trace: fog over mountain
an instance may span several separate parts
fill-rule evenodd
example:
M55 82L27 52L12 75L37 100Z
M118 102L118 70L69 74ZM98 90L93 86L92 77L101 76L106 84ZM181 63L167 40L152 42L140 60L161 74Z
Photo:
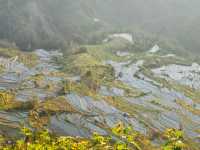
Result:
M59 45L60 42L68 40L74 40L78 38L83 38L87 36L89 32L116 27L136 29L139 28L145 32L163 36L169 39L175 40L186 49L196 52L199 52L200 45L198 40L200 37L199 33L200 29L200 10L199 12L200 2L197 0L131 0L68 0L45 0L41 1L37 0L0 0L0 38L5 39L17 43L17 45L25 49L31 46L36 47L42 47L48 45L49 41L54 41L55 45ZM98 19L95 24L94 18Z
M194 0L0 0L0 149L9 150L104 150L200 150L200 28L200 0Z

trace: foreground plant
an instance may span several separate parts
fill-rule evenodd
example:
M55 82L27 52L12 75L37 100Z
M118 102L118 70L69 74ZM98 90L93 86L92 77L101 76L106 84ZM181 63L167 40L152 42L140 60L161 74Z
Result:
M164 135L167 139L167 141L163 148L165 150L178 150L187 149L187 145L183 142L184 138L183 140L183 131L174 129L167 129L164 134Z
M0 149L5 150L103 150L101 149L110 150L166 150L187 150L187 146L183 141L183 132L179 130L171 129L167 129L164 134L167 139L167 143L161 148L153 146L148 139L132 129L131 127L126 127L122 124L124 123L120 123L115 126L116 127L112 128L112 132L110 136L104 136L97 134L99 133L94 133L90 139L78 137L62 136L56 136L52 134L47 130L33 132L31 129L25 128L21 128L22 134L22 138L15 141L7 140L1 136L0 141Z

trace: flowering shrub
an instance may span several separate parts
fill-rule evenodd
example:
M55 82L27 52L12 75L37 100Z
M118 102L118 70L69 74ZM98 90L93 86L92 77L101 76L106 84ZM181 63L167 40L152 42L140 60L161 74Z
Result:
M166 150L181 150L186 148L187 147L185 143L184 145L183 138L183 132L181 130L171 129L167 129L164 134L164 135L167 139L167 140L166 144L165 144L163 149Z
M164 136L168 139L166 143L163 147L158 147L152 146L151 142L148 139L132 129L131 127L125 127L121 122L113 128L110 136L104 136L97 134L99 133L94 133L90 139L77 137L63 136L55 136L47 130L33 132L31 129L26 128L22 128L21 131L24 137L15 141L9 141L2 137L0 137L0 149L5 150L103 150L101 149L110 150L166 150L185 150L186 146L183 141L183 132L179 130L172 129L168 129L164 132Z

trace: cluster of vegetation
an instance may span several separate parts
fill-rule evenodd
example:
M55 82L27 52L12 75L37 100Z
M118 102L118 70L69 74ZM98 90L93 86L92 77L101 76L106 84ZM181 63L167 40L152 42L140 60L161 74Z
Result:
M62 69L65 71L76 72L78 75L84 69L88 67L98 66L102 66L104 61L108 60L112 60L119 61L125 60L125 58L121 57L115 55L115 52L119 50L123 50L128 48L130 44L125 40L118 38L115 39L108 42L94 45L88 45L76 46L72 46L69 51L71 52L66 54L65 54L63 59L59 59L58 62L62 64L64 68Z
M24 110L28 110L33 108L34 103L33 101L21 102L23 101L18 101L16 98L15 92L11 91L7 91L1 90L0 93L0 110L4 110L8 111L15 110L19 110L23 111Z
M135 131L129 126L124 126L121 122L115 126L115 127L111 129L111 136L102 136L95 132L91 138L86 138L66 136L58 136L52 133L47 130L34 131L30 129L25 127L21 129L22 133L21 138L17 139L8 139L2 136L1 135L0 142L0 148L4 150L61 150L86 150L90 149L93 150L97 149L116 150L132 150L130 149L139 150L192 150L186 143L183 138L183 132L179 130L173 129L167 129L164 133L165 138L166 136L165 143L161 146L154 146L148 139L148 138Z
M22 63L28 67L32 67L35 66L38 62L38 58L34 53L30 52L23 52L16 47L17 48L8 48L10 47L2 48L0 46L0 57L11 58L13 58L17 56L18 58L17 62L18 61Z
M178 0L176 4L172 2L165 2L165 6L158 1L148 3L140 2L136 0L127 0L125 4L120 1L104 2L97 0L94 2L91 0L84 1L78 0L77 1L67 0L60 2L55 2L51 0L40 1L32 0L23 0L9 1L0 1L0 18L1 22L0 31L0 39L7 39L10 41L14 41L20 48L25 49L41 48L41 47L50 49L55 48L60 48L65 41L75 41L78 43L99 43L102 39L98 37L105 37L106 33L116 27L120 32L124 32L123 28L133 29L139 31L143 29L146 35L150 32L156 33L155 38L150 41L144 40L145 45L153 44L159 40L161 34L170 39L174 39L183 45L186 49L198 51L199 44L198 43L198 36L196 32L198 29L198 15L194 15L198 11L199 2L192 2L190 6L185 2ZM140 42L136 42L134 46L135 49L141 50ZM173 14L184 14L186 17L182 17ZM194 12L186 11L192 9L198 9ZM145 39L145 37L141 35L140 39ZM190 29L197 29L192 32ZM173 9L175 5L178 9ZM94 18L98 19L95 23ZM171 13L168 9L173 10ZM100 36L99 32L103 31ZM56 11L58 7L60 11ZM131 5L132 9L129 9ZM139 25L140 30L138 28Z

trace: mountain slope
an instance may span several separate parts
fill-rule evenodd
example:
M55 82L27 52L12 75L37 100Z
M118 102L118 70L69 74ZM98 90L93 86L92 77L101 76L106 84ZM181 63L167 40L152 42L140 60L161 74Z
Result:
M2 67L0 77L0 112L1 117L0 124L2 127L0 131L10 137L19 135L19 129L22 124L36 130L46 128L57 135L89 137L95 132L101 135L111 134L110 129L121 121L125 126L130 126L140 135L151 140L153 144L156 140L157 146L161 147L166 140L163 136L163 131L169 128L175 128L176 130L184 132L184 140L191 144L188 149L194 150L199 148L199 122L200 118L199 105L200 91L199 79L200 66L196 63L187 58L181 57L170 51L156 45L150 50L137 51L137 49L130 48L131 42L125 38L119 36L97 45L82 45L81 50L64 56L60 51L47 51L40 49L31 53L27 53L14 50L20 59L13 59L11 55L6 55L7 49L1 49L1 61ZM30 56L36 58L36 63L30 66L23 63L29 60ZM152 147L146 147L144 138L136 142L143 148L152 149Z
M198 41L199 37L198 33L199 27L199 9L200 3L196 0L189 1L175 0L152 0L148 1L142 0L127 0L125 3L120 0L112 1L114 0L85 0L87 1L79 0L74 1L70 0L59 1L47 0L42 1L34 0L22 0L10 1L12 0L5 1L1 0L0 18L1 22L0 31L0 39L8 39L9 41L17 43L18 46L24 49L29 49L41 47L54 48L60 47L61 43L65 43L73 40L84 43L87 42L88 35L93 34L97 31L108 31L108 29L128 29L136 30L139 28L145 31L145 32L160 35L169 39L175 40L186 49L192 52L199 52L199 48L200 46Z

